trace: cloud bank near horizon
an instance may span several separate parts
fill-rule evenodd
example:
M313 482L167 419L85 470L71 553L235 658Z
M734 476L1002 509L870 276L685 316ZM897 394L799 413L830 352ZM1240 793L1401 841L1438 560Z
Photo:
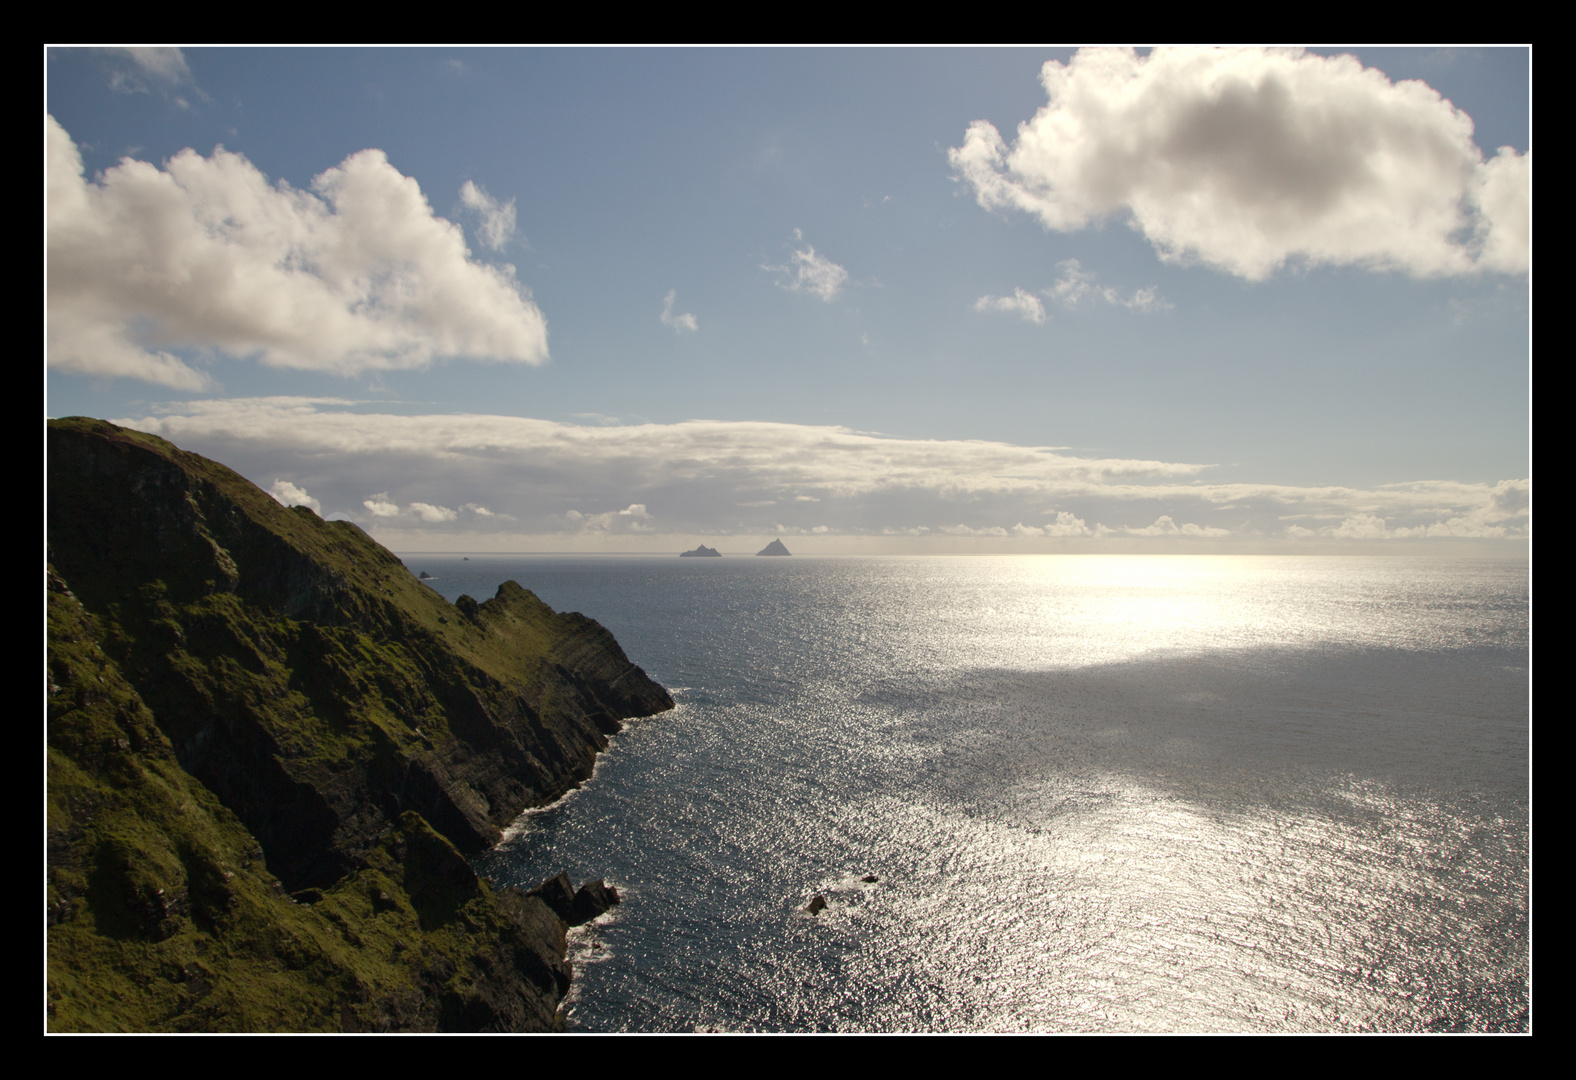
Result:
M986 210L1027 212L1050 231L1077 231L1112 216L1124 217L1167 262L1204 264L1249 280L1262 280L1289 262L1359 266L1431 277L1486 271L1524 273L1530 265L1530 157L1504 146L1488 161L1474 142L1472 120L1422 81L1393 82L1349 56L1322 57L1297 49L1157 49L1143 58L1130 49L1081 49L1069 63L1046 62L1040 76L1050 101L1019 128L1011 145L989 121L975 120L948 159Z
M475 262L460 227L436 216L416 181L394 169L381 150L364 149L315 177L310 192L271 182L243 156L218 148L206 159L188 148L159 167L127 158L95 179L86 178L77 145L53 117L46 117L48 363L61 371L137 379L191 392L210 386L210 376L172 349L258 358L269 366L349 376L368 371L422 368L440 356L539 365L548 359L546 320L510 267ZM512 235L514 212L468 182L461 198L482 215L481 238L499 247Z
M1118 539L1179 551L1198 541L1275 543L1458 539L1525 539L1530 526L1529 483L1524 478L1487 483L1424 481L1361 488L1208 482L1209 465L1076 455L1062 448L973 440L904 439L830 426L718 421L599 426L491 415L398 415L353 411L357 403L339 399L265 398L180 402L158 415L116 420L218 459L265 485L281 500L304 503L376 529L398 525L402 536L559 536L569 548L582 539L645 535L988 538L1009 549L1036 542L1094 545Z

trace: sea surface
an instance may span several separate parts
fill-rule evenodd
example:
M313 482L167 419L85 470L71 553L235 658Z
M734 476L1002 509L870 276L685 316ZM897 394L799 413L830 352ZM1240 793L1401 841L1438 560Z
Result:
M677 710L625 726L586 785L550 808L526 813L479 866L498 883L530 887L560 871L615 883L626 902L573 935L572 1031L1516 1031L1530 1028L1530 679L1528 563L1518 560L1381 557L869 557L409 556L404 561L447 597L486 597L513 578L559 610L580 610L610 628L631 658L675 694Z

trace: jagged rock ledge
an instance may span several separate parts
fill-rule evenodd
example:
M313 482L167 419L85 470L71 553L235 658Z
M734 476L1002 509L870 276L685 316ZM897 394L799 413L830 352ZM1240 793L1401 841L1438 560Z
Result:
M590 776L596 754L624 721L672 708L671 697L627 658L607 630L580 614L558 614L512 581L485 602L448 603L351 522L325 522L305 508L287 509L230 469L145 434L82 418L49 423L48 712L48 1011L51 1030L546 1030L568 985L563 922L543 900L479 880L465 857L487 848L522 809L552 801Z

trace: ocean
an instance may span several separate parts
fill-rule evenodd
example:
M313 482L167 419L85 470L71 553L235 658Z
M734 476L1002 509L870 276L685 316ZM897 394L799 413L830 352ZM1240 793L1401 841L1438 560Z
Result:
M578 610L608 626L634 661L675 694L675 711L626 725L581 790L522 817L478 867L497 883L530 887L560 871L614 883L625 903L570 937L576 977L566 1013L571 1031L1128 1032L1517 1031L1530 1029L1530 569L1524 560L1388 557L848 557L460 556L408 554L405 563L447 597L486 597L513 578L558 610Z

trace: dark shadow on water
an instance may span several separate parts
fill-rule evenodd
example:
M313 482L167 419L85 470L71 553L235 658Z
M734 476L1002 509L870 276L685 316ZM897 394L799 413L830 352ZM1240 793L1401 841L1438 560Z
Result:
M1033 672L980 670L918 690L892 682L869 686L860 699L912 714L914 737L947 743L935 766L938 781L960 795L998 792L1043 772L1135 774L1187 797L1287 797L1295 790L1337 777L1380 782L1410 791L1475 795L1525 806L1529 784L1530 700L1525 655L1500 651L1294 650L1274 649L1157 657L1074 670Z

